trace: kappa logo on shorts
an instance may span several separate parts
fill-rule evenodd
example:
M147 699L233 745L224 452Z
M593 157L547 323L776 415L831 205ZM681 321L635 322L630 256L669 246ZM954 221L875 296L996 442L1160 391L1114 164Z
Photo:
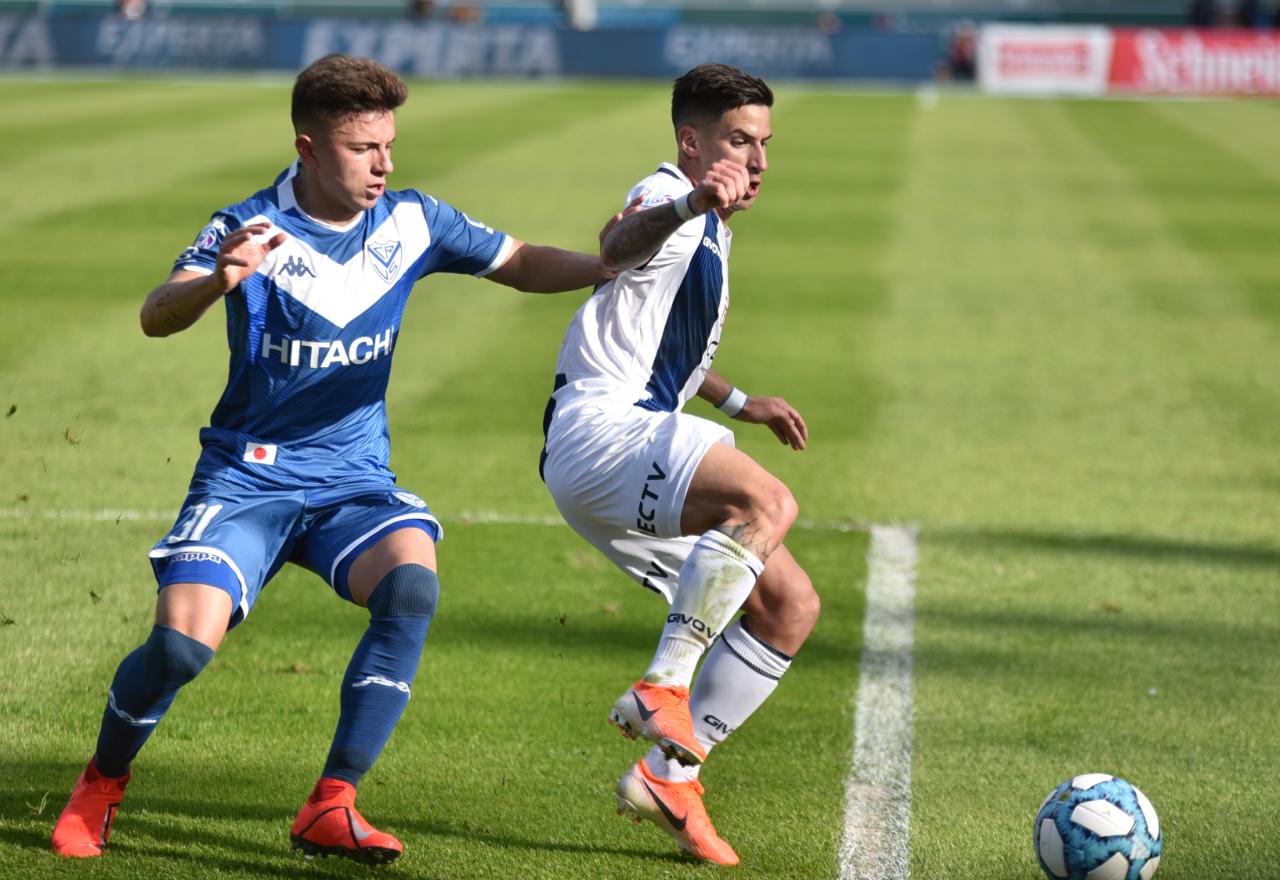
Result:
M423 499L416 495L408 492L401 491L393 492L393 496L404 503L419 508L425 508L428 506Z
M637 530L652 535L656 536L657 528L655 522L658 507L654 504L646 511L646 501L656 502L661 496L651 488L652 484L666 480L666 473L657 462L653 462L651 472L647 477L643 487L638 507L638 517L636 523Z
M221 565L226 563L221 557L212 553L196 551L187 551L173 554L169 558L169 562L207 562Z

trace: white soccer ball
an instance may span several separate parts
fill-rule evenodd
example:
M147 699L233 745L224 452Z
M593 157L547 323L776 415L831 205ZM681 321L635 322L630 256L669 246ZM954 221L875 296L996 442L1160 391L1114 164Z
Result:
M1127 781L1107 774L1094 773L1077 776L1062 783L1046 797L1037 814L1033 829L1033 843L1040 866L1050 880L1151 880L1159 866L1163 845L1159 819L1153 806L1143 793Z

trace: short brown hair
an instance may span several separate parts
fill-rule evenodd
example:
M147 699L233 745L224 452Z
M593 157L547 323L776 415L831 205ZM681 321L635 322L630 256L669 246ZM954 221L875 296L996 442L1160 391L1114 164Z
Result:
M359 114L391 112L407 100L407 86L393 71L369 59L334 53L323 57L312 63L298 75L292 91L291 116L295 130L314 121L333 123Z
M696 66L674 81L671 112L673 124L676 128L686 123L701 124L719 118L731 110L747 105L772 106L774 98L772 91L764 81L729 65L711 63Z

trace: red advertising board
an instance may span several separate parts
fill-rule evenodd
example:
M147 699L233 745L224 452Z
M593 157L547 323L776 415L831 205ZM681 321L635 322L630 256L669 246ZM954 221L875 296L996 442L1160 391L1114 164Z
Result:
M1240 30L1215 30L1115 29L1108 86L1112 91L1135 93L1268 95L1280 94L1280 37L1264 32Z

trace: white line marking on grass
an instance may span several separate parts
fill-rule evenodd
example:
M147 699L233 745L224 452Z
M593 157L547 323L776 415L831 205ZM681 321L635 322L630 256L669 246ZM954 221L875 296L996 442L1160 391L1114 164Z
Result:
M856 711L854 756L846 784L844 833L839 856L839 880L906 880L908 873L913 708L912 677L914 584L917 558L917 536L915 528L873 525L868 556L868 576L863 648Z
M174 522L180 509L176 506L171 510L103 509L98 510L76 509L47 509L23 507L0 507L0 519L23 520L55 520L89 522ZM522 515L495 511L463 511L439 517L445 523L459 524L561 526L566 525L559 516ZM823 521L801 520L792 527L807 531L868 532L874 528L866 523L855 521L829 520Z

